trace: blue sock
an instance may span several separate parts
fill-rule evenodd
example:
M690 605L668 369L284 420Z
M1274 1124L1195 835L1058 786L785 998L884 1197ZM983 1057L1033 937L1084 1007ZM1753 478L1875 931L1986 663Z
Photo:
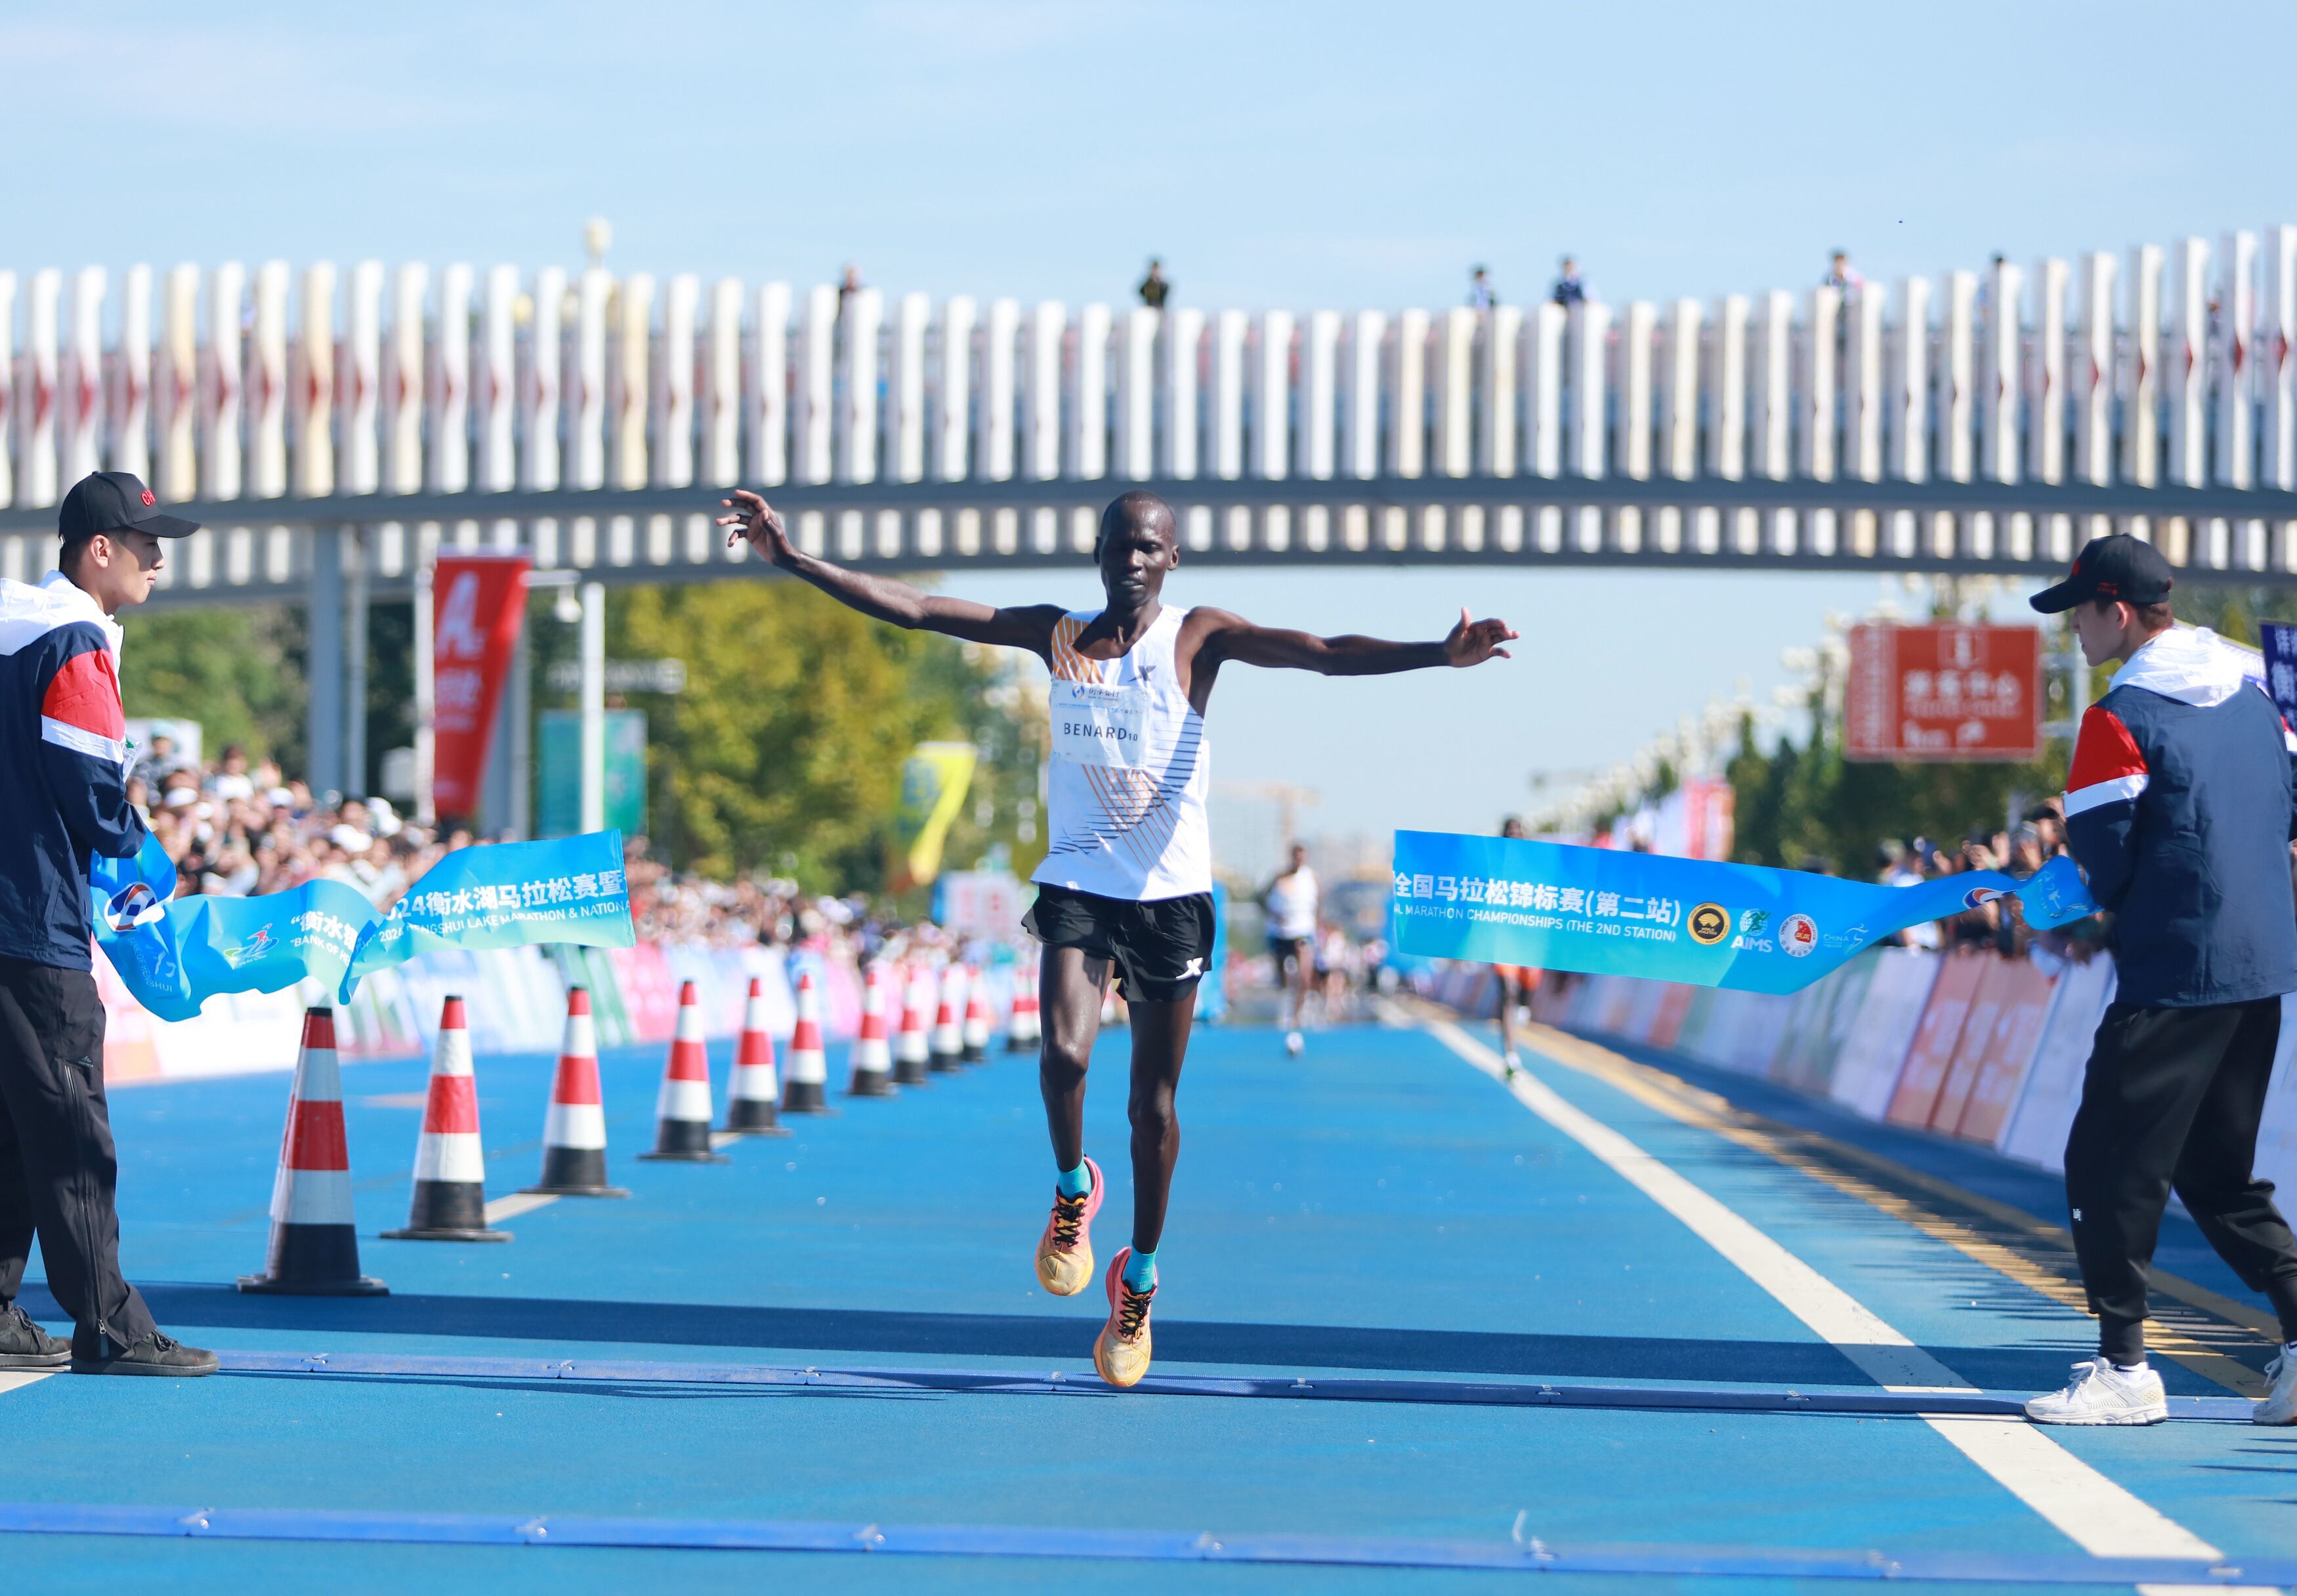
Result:
M1145 1253L1133 1249L1122 1272L1123 1282L1134 1290L1151 1290L1157 1286L1156 1254L1152 1251Z
M1086 1164L1082 1160L1074 1169L1058 1172L1056 1188L1063 1197L1075 1197L1086 1195L1091 1190L1091 1178Z

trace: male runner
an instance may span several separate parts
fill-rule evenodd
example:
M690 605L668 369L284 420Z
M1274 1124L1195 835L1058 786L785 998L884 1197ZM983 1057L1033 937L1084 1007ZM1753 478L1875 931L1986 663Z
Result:
M1101 611L1069 613L1052 604L1004 609L922 592L900 580L844 570L794 548L778 515L754 492L736 491L719 520L772 562L864 613L898 626L1034 652L1051 670L1048 855L1034 874L1040 893L1025 923L1048 950L1041 967L1041 1083L1058 1170L1056 1200L1035 1255L1039 1281L1057 1296L1080 1293L1094 1273L1089 1227L1105 1193L1099 1166L1082 1151L1084 1080L1112 968L1130 1005L1132 1052L1130 1112L1135 1195L1132 1244L1111 1259L1104 1282L1111 1311L1093 1349L1096 1369L1114 1386L1136 1385L1150 1364L1149 1307L1157 1285L1156 1260L1180 1140L1173 1100L1190 1031L1195 990L1214 942L1211 851L1206 807L1210 762L1203 718L1223 662L1360 676L1484 662L1519 635L1500 621L1461 618L1443 641L1411 644L1258 627L1224 611L1162 605L1161 585L1180 562L1173 510L1156 494L1136 489L1113 500L1102 515L1093 553L1107 599Z
M1520 1071L1521 1058L1515 1039L1515 1011L1519 1005L1527 1009L1541 983L1542 971L1534 967L1496 963L1493 967L1499 983L1498 1020L1504 1070L1511 1079ZM1528 835L1522 819L1511 815L1503 820L1499 834L1502 837L1520 839Z
M1285 994L1286 1051L1297 1056L1305 1046L1302 1026L1306 998L1315 975L1310 944L1317 934L1319 893L1316 879L1307 862L1308 851L1297 842L1290 848L1288 868L1272 879L1259 900L1267 915L1269 947L1280 988Z

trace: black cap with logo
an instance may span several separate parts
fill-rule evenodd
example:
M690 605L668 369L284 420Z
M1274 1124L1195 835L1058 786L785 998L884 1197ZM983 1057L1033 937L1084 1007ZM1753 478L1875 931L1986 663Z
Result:
M2077 555L2068 579L2031 596L2031 608L2045 614L2061 613L2092 599L2108 599L2140 605L2167 601L2174 583L2172 569L2161 553L2150 543L2125 533L2094 539Z
M104 532L127 530L144 531L161 538L182 538L200 530L198 522L165 514L158 509L156 497L133 473L98 471L82 479L69 490L61 506L58 534L66 546Z

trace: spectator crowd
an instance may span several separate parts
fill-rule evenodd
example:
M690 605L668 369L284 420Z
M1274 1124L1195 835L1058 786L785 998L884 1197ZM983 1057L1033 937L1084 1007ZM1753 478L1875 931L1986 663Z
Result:
M2025 810L2018 823L2005 829L1972 828L1958 844L1942 844L1923 837L1883 840L1877 850L1875 879L1884 885L1903 886L1964 873L1999 870L2022 879L2040 870L2050 859L2068 853L2061 800L2054 796ZM2015 898L1989 901L1943 919L1916 925L1885 940L1891 944L1945 950L1991 949L2006 957L2037 957L2043 963L2087 960L2104 946L2107 926L2095 916L2051 932L2027 926ZM1812 860L1805 868L1824 868L1824 861Z
M156 735L131 772L128 792L177 870L178 895L248 896L288 891L319 878L353 887L383 912L448 852L489 839L460 827L431 827L401 815L387 799L318 797L303 780L289 778L273 760L251 761L244 747L226 745L218 760L203 763L181 755L169 736ZM643 941L727 948L752 944L838 947L869 957L897 937L906 945L939 942L942 934L931 926L909 927L872 915L865 898L807 897L794 880L743 874L727 883L675 871L653 857L646 837L626 840L626 880L637 936Z

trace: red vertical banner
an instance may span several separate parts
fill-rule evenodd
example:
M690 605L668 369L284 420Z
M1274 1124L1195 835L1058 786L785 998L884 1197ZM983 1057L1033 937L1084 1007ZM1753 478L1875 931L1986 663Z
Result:
M433 580L434 756L433 804L440 817L469 818L476 813L492 732L523 621L528 560L523 555L440 555L436 561Z

